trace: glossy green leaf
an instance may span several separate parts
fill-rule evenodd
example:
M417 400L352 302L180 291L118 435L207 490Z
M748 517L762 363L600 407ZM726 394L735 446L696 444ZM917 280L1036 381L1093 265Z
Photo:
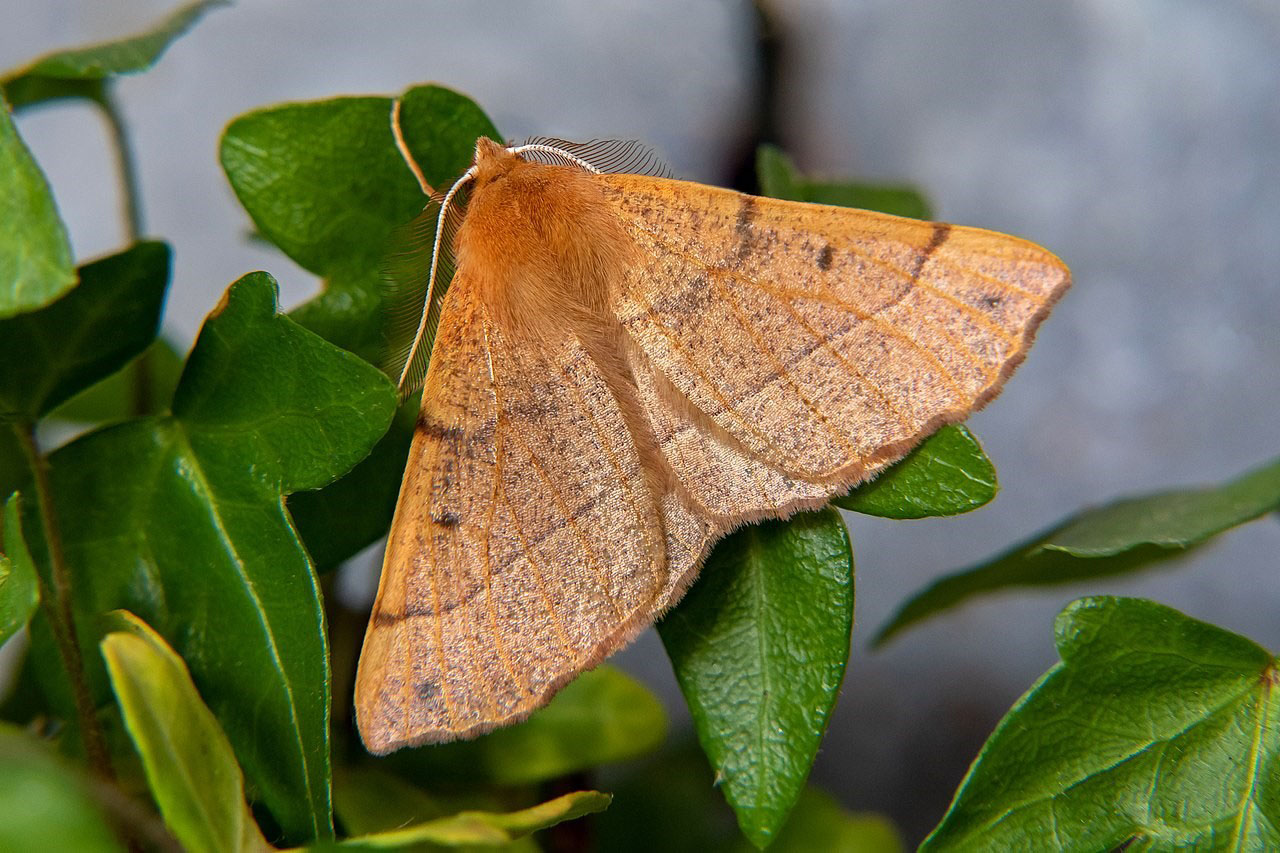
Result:
M224 728L253 788L289 838L305 841L330 834L328 713L329 676L323 614L315 575L284 508L282 495L327 484L361 459L384 432L395 410L395 390L380 372L275 313L275 282L263 272L239 280L206 322L187 363L169 415L143 418L93 432L56 451L51 458L53 491L63 530L64 550L77 578L76 605L83 615L128 608L157 629L183 657L200 692Z
M721 542L710 556L697 584L658 627L695 722L699 739L747 838L761 848L773 839L800 795L838 693L848 656L854 604L852 552L845 527L836 511L829 508L789 520L747 527Z
M305 268L325 278L324 292L293 312L298 322L372 362L379 360L383 346L382 269L393 230L415 218L427 202L394 143L390 122L392 100L384 97L353 97L267 108L239 117L227 127L221 143L220 160L235 192L260 233ZM435 85L411 89L403 96L401 124L410 148L432 186L443 186L470 165L477 136L498 134L482 111L465 97Z
M908 626L980 594L1015 587L1052 585L1131 572L1183 554L1232 528L1280 508L1280 459L1217 487L1179 490L1120 500L1082 513L988 561L940 579L912 597L880 631L874 641L877 646Z
M435 779L469 780L511 785L545 781L606 764L634 758L658 747L666 733L666 717L660 702L644 685L617 669L603 665L578 677L524 723L495 731L474 740L402 751L382 762L427 786Z
M333 569L385 535L391 523L418 414L419 400L416 396L402 404L389 429L365 459L337 481L322 489L297 493L289 497L288 509L318 571L322 573Z
M0 363L6 366L0 377L0 421L33 422L73 395L121 369L151 344L157 331L170 274L170 250L164 243L142 242L126 251L80 267L80 285L47 307L0 321Z
M1010 711L983 748L942 822L922 845L922 850L1029 850L1050 845L1061 852L1130 849L1273 850L1280 846L1280 830L1266 778L1280 752L1276 662L1269 653L1246 639L1146 600L1101 597L1078 600L1062 611L1054 627L1061 660Z
M19 495L15 493L9 497L3 511L3 534L0 538L0 646L27 624L38 606L40 597L38 576L22 530Z
M148 414L159 414L166 411L176 389L184 361L172 344L163 338L157 338L143 353L120 370L72 397L49 414L52 419L93 424L110 422Z
M397 829L451 815L463 810L496 811L502 809L497 796L478 792L440 794L428 792L399 777L374 767L354 767L335 771L334 786L335 812L348 836L357 836ZM482 846L487 850L500 850L509 853L537 853L541 849L532 838L525 837L507 844ZM408 848L417 851L435 851L448 848L426 842Z
M268 848L245 802L243 776L230 745L215 718L202 701L181 658L150 627L126 611L117 611L111 618L111 631L101 640L100 647L127 731L143 763L149 788L170 831L188 851L256 851Z
M89 792L88 787L78 771L64 764L45 745L13 726L0 723L0 851L75 851L79 853L123 853L125 847L117 840Z
M116 75L144 71L156 62L171 43L184 33L208 10L216 6L228 4L228 0L201 0L179 8L149 30L137 35L86 47L56 51L0 78L0 89L15 109L48 100L69 97L86 97L97 100L100 96L100 81Z
M811 853L816 850L835 853L904 853L904 845L895 827L885 818L876 814L852 813L844 809L829 794L809 786L803 793L775 842L769 846L770 853Z
M962 425L942 427L908 455L872 480L833 502L836 506L870 515L898 519L913 519L961 514L983 506L994 498L998 489L995 469L972 434Z
M73 287L76 280L68 237L46 179L18 134L7 107L0 98L0 223L4 223L0 231L0 319L47 305Z
M399 850L426 842L449 847L504 844L565 821L572 820L606 809L611 801L610 795L594 791L578 791L526 809L505 813L470 811L429 821L409 827L346 840L339 845L344 849Z
M757 176L764 195L776 198L865 209L918 219L931 219L931 211L927 200L916 190L909 187L849 182L816 180L803 177L784 153L774 146L764 145L757 150Z

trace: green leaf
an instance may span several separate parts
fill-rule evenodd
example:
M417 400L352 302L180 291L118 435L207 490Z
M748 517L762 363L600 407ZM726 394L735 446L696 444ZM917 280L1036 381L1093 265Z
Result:
M460 810L492 811L502 808L496 796L476 792L445 795L431 794L396 776L373 767L357 767L336 771L334 781L335 811L348 835L357 836L398 829L429 820L448 816ZM505 845L481 845L487 850L498 849L512 853L537 853L541 848L529 837ZM434 851L446 849L437 844L423 843L408 848L417 851Z
M124 847L118 842L90 794L84 781L77 772L61 762L46 746L15 727L0 722L0 851L76 851L82 853L123 853Z
M16 492L9 497L4 509L3 534L0 538L0 647L30 620L39 603L40 595L38 577L22 531L20 503L20 496Z
M77 282L68 238L46 179L19 136L7 106L0 100L0 223L5 223L0 230L0 319L46 305L73 287Z
M606 809L611 801L610 795L594 791L578 791L529 808L507 813L471 811L433 820L410 827L346 840L339 845L344 849L397 850L426 842L449 847L504 844L521 838L533 832Z
M830 508L791 519L748 527L721 542L711 554L697 584L658 627L694 720L700 741L747 838L760 848L771 842L802 791L841 684L848 655L854 603L852 554L846 530L836 510Z
M1280 747L1275 685L1280 681L1272 655L1244 638L1146 600L1099 597L1075 601L1060 614L1054 627L1061 663L1053 667L1007 714L980 753L944 819L924 843L921 850L1037 850L1051 839L1054 850L1087 851L1115 849L1133 842L1133 849L1275 850L1280 844L1280 824L1275 823L1274 801L1266 798L1274 784L1263 774L1272 769Z
M330 571L385 535L391 522L419 409L419 398L415 396L400 406L390 428L365 459L337 481L322 489L296 493L288 499L288 511L319 573Z
M765 144L757 150L757 175L763 194L774 198L858 208L918 219L931 219L931 211L927 200L916 190L910 187L807 179L800 175L789 158L778 148Z
M579 676L552 699L550 703L519 725L495 731L474 740L402 751L381 762L426 785L437 779L470 780L509 785L539 782L642 755L658 747L666 733L666 718L660 702L645 686L615 668L603 666Z
M870 515L898 519L913 519L961 514L983 506L994 498L998 490L995 469L974 436L962 425L942 427L909 454L872 480L833 502L836 506Z
M260 233L305 268L325 278L324 292L293 312L299 323L372 362L379 360L383 344L381 272L392 230L414 219L427 202L394 143L390 123L392 100L384 97L353 97L274 107L241 116L229 125L221 141L220 160L233 188ZM469 167L477 136L498 134L485 114L466 97L434 85L410 89L402 98L402 129L411 150L432 186L441 187Z
M252 785L288 837L302 841L330 835L328 708L330 685L323 614L316 577L285 510L282 495L327 484L356 463L384 432L395 408L395 390L380 372L275 313L275 282L263 272L237 281L205 325L189 358L173 402L172 415L141 418L94 432L56 451L50 459L53 493L63 530L64 552L77 578L75 604L82 615L127 608L154 626L185 659L197 687L223 726Z
M814 851L827 851L831 853L901 853L905 848L896 828L885 818L879 815L850 813L844 809L829 795L813 787L807 787L803 793L775 842L768 848L773 853L810 853Z
M95 424L110 422L147 414L159 414L166 411L178 384L184 360L171 343L161 337L156 339L143 353L120 370L72 397L49 414L50 418L74 422Z
M130 37L87 47L55 51L0 79L0 88L15 109L53 99L68 97L86 97L97 100L100 96L100 81L116 75L144 71L157 61L169 45L193 25L207 10L220 5L229 5L228 0L201 0L179 8L146 32Z
M0 421L33 422L78 392L116 372L146 349L155 338L170 274L170 250L164 243L142 242L121 253L80 267L80 285L47 307L0 321L0 362L6 369L0 376Z
M188 851L260 851L268 848L245 802L243 776L224 733L200 697L181 658L150 627L126 611L116 611L111 620L113 631L102 639L100 647L128 733L141 757L150 790L168 827Z
M986 562L942 578L909 599L872 642L878 646L908 626L980 594L1012 587L1054 585L1135 571L1181 555L1225 531L1280 508L1280 459L1216 487L1178 490L1122 500L1084 512Z

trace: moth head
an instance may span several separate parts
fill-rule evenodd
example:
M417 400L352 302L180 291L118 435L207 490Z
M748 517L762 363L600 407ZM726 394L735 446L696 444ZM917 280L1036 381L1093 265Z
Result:
M493 141L487 137L481 137L476 141L474 168L474 186L480 187L504 177L514 168L523 161L521 157L501 143Z

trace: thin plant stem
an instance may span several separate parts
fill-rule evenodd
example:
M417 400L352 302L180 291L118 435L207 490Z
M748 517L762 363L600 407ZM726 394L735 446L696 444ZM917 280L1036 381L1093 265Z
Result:
M107 121L116 158L121 187L121 192L127 242L133 244L139 240L143 231L140 188L131 145L116 101L110 87L105 85L96 100Z
M13 429L32 475L37 505L50 560L52 588L44 591L40 599L48 617L70 682L82 739L90 766L100 778L111 781L114 775L104 737L86 679L71 602L71 584L52 499L47 460L39 453L30 425L14 424Z
M117 163L127 243L131 245L139 241L144 229L141 202L140 186L131 143L111 86L107 84L102 86L94 98L106 118ZM141 416L150 410L152 361L150 350L146 350L132 365L129 372L132 387L131 402L132 414Z

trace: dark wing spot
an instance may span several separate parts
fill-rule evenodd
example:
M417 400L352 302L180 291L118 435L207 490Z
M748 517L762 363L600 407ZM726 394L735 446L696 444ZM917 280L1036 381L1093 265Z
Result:
M734 252L734 257L739 260L746 257L750 252L753 235L752 223L757 214L756 201L754 197L746 194L741 194L735 224L735 230L738 242Z
M429 702L435 698L440 692L439 684L431 680L424 680L417 683L415 687L415 691L418 699L424 702Z
M432 521L438 525L448 528L456 527L459 523L461 519L457 513L450 510L433 507L431 514Z
M817 259L817 265L819 269L824 271L829 270L832 264L833 252L833 247L829 244L825 244L819 253Z
M432 438L451 441L456 441L464 437L465 433L461 428L454 426L449 426L440 421L433 418L424 413L420 413L416 425L416 429L425 433Z
M933 254L946 240L951 229L951 225L944 223L934 223L930 241L918 256L911 272L910 279L913 284L918 280L923 268Z

